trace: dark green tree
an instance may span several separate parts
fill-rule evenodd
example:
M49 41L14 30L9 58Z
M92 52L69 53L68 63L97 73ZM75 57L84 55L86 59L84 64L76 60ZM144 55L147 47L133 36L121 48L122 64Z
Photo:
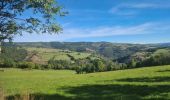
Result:
M3 45L4 41L7 40L11 41L15 35L20 34L21 36L24 31L30 33L34 32L39 33L46 33L53 34L61 32L62 29L59 24L56 23L55 18L58 16L63 16L67 14L68 13L63 10L63 7L60 6L56 0L0 0L0 45L4 46ZM28 11L33 13L29 15L28 17L22 16Z
M136 67L137 62L136 62L133 58L129 64L129 68L133 68Z
M101 71L105 71L105 66L102 60L101 60L98 59L94 61L94 66L95 64L96 71L101 72Z

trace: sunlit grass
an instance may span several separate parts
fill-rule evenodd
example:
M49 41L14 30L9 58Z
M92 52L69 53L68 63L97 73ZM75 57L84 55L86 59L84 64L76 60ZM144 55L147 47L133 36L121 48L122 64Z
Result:
M129 98L133 98L147 99L158 97L158 98L162 98L166 100L170 99L170 66L158 66L156 67L151 67L132 69L123 70L106 72L102 72L86 74L76 74L75 71L65 70L32 70L10 69L2 69L0 70L5 70L0 72L0 86L3 90L6 96L14 95L23 93L23 91L27 91L31 94L37 93L42 94L54 95L58 98L58 95L69 98L75 98L76 100L81 99L92 99L97 98L101 96L101 98L108 99L112 97L118 97L121 95L126 97L127 95ZM101 95L104 91L109 93L110 94ZM129 92L133 92L137 93L134 95L128 92L127 92L129 88ZM167 88L164 93L162 89L164 89ZM100 96L96 96L99 92ZM81 97L77 96L79 95L83 95ZM67 98L62 98L65 99Z

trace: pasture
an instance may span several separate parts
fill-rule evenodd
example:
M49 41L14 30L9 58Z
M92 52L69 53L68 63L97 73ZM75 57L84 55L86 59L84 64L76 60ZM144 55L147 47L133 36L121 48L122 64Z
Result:
M93 100L170 100L170 65L165 66L149 67L142 68L122 70L106 72L102 72L86 74L77 74L73 71L67 70L25 70L12 68L6 69L1 69L0 74L0 78L1 100L4 96L8 100L13 100L17 98L24 98L23 96L28 99L32 98L36 100Z
M53 58L56 60L67 60L67 61L71 60L70 56L71 56L75 59L80 59L85 58L91 55L91 53L81 52L72 51L66 50L57 49L47 48L42 48L28 47L24 47L24 50L25 48L28 52L28 53L27 57L30 58L31 58L33 54L35 55L36 53L36 59L33 58L32 57L32 61L37 63L37 62L36 60L38 59L40 63L47 63L48 61L49 60Z

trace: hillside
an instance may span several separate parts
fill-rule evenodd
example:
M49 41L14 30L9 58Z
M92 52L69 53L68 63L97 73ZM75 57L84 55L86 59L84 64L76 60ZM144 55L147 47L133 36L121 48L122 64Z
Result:
M151 44L135 44L119 43L101 42L24 42L20 43L16 43L18 46L30 48L34 48L57 49L65 51L75 52L86 53L86 54L89 53L97 54L110 59L115 60L121 63L127 63L136 56L139 57L140 60L152 55L155 52L160 49L165 49L163 48L170 50L170 43Z
M28 54L25 60L28 61L30 61L36 63L43 64L47 64L48 61L53 58L55 60L63 60L72 61L72 56L75 59L79 59L86 58L92 54L90 53L85 53L85 52L83 53L74 51L58 49L47 48L43 48L29 47L24 47L24 49L26 49L28 53Z
M32 47L37 47L48 48L63 49L80 52L94 52L102 55L106 57L114 59L119 59L117 58L128 56L134 53L135 52L150 48L152 48L152 46L145 45L131 44L124 44L104 42L44 42L46 43L42 42L38 42L34 43L16 43L21 46Z
M75 70L78 74L98 72L111 71L115 70L119 70L149 66L169 65L170 63L170 49L167 45L163 47L162 44L122 44L118 43L100 42L49 42L41 43L35 42L37 43L15 43L11 44L7 42L4 49L6 53L0 54L0 67L12 67L26 69L56 69L54 70L64 69Z
M75 71L61 70L56 71L52 70L32 70L10 69L0 69L5 71L0 73L0 86L3 91L4 95L9 100L16 98L33 98L37 100L41 99L42 100L56 100L56 98L60 100L95 100L93 99L100 100L111 100L109 99L116 100L169 100L170 96L170 65L166 66L148 67L144 68L132 69L116 71L105 72L86 74L79 75L74 72Z

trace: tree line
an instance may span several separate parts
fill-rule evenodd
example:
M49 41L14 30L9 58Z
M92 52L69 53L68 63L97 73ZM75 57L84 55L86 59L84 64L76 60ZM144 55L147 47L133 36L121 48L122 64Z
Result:
M151 55L151 56L147 58L142 61L139 61L135 59L131 59L131 61L127 64L128 66L128 68L145 67L148 66L154 66L165 65L169 65L170 63L170 53L159 53L161 54Z

